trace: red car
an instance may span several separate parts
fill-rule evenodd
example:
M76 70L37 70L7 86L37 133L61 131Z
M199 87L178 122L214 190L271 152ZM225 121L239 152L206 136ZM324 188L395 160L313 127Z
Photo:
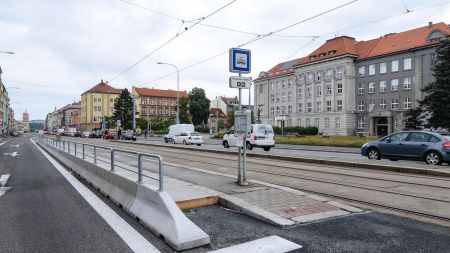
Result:
M115 137L115 133L111 132L107 132L109 133L106 133L102 135L102 139L111 140L113 140Z

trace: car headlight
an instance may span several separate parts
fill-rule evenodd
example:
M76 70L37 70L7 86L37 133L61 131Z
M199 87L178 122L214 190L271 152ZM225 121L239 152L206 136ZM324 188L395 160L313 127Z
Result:
M361 148L363 148L368 145L368 143L364 143L366 144L363 144Z

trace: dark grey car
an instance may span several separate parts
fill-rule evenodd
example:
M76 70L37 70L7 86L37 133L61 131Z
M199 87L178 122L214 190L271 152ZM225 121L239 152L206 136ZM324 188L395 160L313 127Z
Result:
M364 144L361 149L361 154L369 158L378 160L382 158L386 158L394 161L399 160L420 160L433 165L439 165L444 162L450 165L450 136L445 136L435 132L415 131L403 131L385 137L380 140Z

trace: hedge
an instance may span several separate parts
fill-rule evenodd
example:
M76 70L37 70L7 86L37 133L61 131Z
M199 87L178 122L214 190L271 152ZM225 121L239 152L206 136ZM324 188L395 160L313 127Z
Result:
M292 127L284 127L283 132L284 135L292 135L297 133L300 135L317 135L319 131L317 127L313 126L301 127L303 126L294 126ZM275 126L273 126L274 133L280 135L281 135L281 127Z

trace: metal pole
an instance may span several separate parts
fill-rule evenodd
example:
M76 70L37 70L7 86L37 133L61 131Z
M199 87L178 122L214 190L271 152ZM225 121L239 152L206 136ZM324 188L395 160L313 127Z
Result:
M180 124L179 115L179 72L178 68L174 65L172 65L176 68L177 72L177 111L176 120L176 124Z
M63 141L63 150L64 152L66 148L65 147L65 143L67 142Z
M77 144L78 143L74 142L74 151L76 157L77 155Z
M94 146L94 164L98 163L97 162L96 151L96 146Z
M132 125L133 131L136 127L136 123L135 114L135 98L136 97L132 96L132 103L133 101L132 106L133 106L132 110L133 116L132 120L133 119Z
M83 142L82 147L82 158L85 159L85 145Z
M68 151L69 155L70 153L70 141L67 141Z
M114 148L111 148L111 163L110 161L111 165L111 171L114 171L114 150L115 152Z
M138 181L136 182L141 183L143 182L142 175L142 154L140 153L138 153Z
M146 131L145 138L147 138L147 136L149 133L149 109L147 105L147 127Z
M163 164L162 157L160 156L158 156L159 164L159 190L157 191L161 191L165 190L163 188Z

